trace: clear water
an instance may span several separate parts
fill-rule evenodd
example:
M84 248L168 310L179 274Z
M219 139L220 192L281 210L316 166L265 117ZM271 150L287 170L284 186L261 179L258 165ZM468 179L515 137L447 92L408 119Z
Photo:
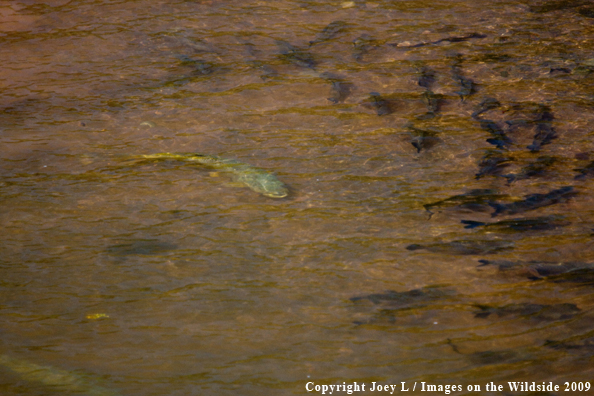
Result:
M587 67L594 65L594 19L574 3L505 0L399 1L284 1L25 0L0 3L0 188L1 354L89 377L89 381L126 395L304 395L306 383L425 381L438 384L480 384L514 381L584 381L592 378L591 349L555 349L545 346L547 340L579 340L593 335L592 286L531 280L476 268L480 259L571 261L594 262L592 246L594 179L574 180L575 170L593 161L594 77ZM515 102L535 102L550 105L559 137L536 153L528 153L534 132L524 129L513 135L511 173L544 154L558 159L546 174L508 184L500 177L474 178L490 137L470 115L485 97L495 97L506 109ZM509 233L497 228L464 229L460 220L491 221L490 215L441 207L430 219L423 205L480 188L491 188L516 199L568 185L575 185L578 197L514 217L561 214L572 224L553 230ZM292 189L290 198L275 200L235 185L228 175L184 163L134 162L128 156L160 152L195 152L232 158L273 172ZM569 319L545 320L520 315L476 317L477 304L505 305L515 303L574 304L582 310ZM409 245L466 240L512 241L514 247L493 255L464 255L405 249ZM349 299L390 290L401 292L436 285L448 291L442 297L398 309ZM69 393L4 368L0 368L0 390L3 395L49 395ZM417 82L421 63L437 72L432 90L444 98L438 117L417 120L426 111ZM315 70L291 63L280 55L275 39L285 41L310 53L317 63ZM461 72L476 83L476 92L461 102L451 70L455 54L462 54ZM319 75L329 71L353 85L348 98L333 105L331 85ZM408 124L435 132L440 143L417 154ZM366 104L372 91L394 100L394 113L380 116ZM347 27L330 40L307 46L332 21L346 21ZM375 46L356 61L352 42L364 33L375 39ZM498 109L482 115L501 124L512 114ZM409 47L474 33L487 37ZM566 4L549 11L536 6ZM207 63L183 62L184 56Z

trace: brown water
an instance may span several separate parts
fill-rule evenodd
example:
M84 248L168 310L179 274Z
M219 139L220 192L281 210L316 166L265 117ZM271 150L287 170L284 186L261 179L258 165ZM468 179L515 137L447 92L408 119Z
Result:
M479 259L571 261L594 262L592 246L594 179L574 180L577 171L594 159L593 150L594 63L594 19L588 16L588 6L540 9L533 6L574 3L505 0L391 1L281 1L27 0L0 2L0 185L2 354L81 375L122 395L306 395L305 384L428 382L438 384L481 384L485 393L484 383L514 381L591 381L591 349L552 349L545 341L579 341L592 336L594 321L591 285L537 281L499 274L492 268L477 269ZM559 159L545 175L507 184L503 177L474 178L490 137L470 115L485 97L496 97L503 106L528 101L547 104L556 118L553 123L559 137L534 154L527 150L534 133L526 128L514 135L512 172L546 154ZM463 229L460 220L490 221L490 214L439 207L430 219L423 205L480 188L490 188L519 200L524 194L542 193L571 184L580 195L566 202L499 219L559 214L572 224L552 230L508 233L496 228ZM195 152L232 158L273 172L292 189L290 198L274 200L234 185L228 175L184 163L135 163L126 156L160 152ZM582 311L568 319L544 320L519 315L478 317L476 304L507 305L512 303L575 304ZM427 244L461 239L511 241L514 247L492 255L463 255L405 249L410 243ZM400 292L438 285L444 296L396 309L350 298L393 290ZM68 393L18 375L0 367L1 395L51 395ZM417 120L426 110L417 81L422 63L437 73L432 90L445 98L438 117ZM275 40L284 40L309 52L317 62L316 70L294 64L281 57ZM453 54L462 54L461 72L476 83L476 92L461 102L452 73ZM406 123L434 131L439 143L417 154ZM330 71L353 85L344 103L332 104L330 83L319 75ZM372 91L395 100L395 113L380 116L364 105ZM327 24L339 20L348 24L335 38L307 47ZM356 61L352 42L364 33L375 39L375 47ZM408 48L403 46L473 33L487 37ZM481 117L503 124L511 113L492 109ZM206 75L182 57L208 62Z

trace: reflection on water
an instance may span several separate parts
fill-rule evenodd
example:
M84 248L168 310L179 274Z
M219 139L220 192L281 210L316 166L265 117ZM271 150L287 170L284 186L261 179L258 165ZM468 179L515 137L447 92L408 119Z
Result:
M591 3L570 0L426 1L125 1L22 0L0 4L0 52L4 61L0 76L0 163L2 308L3 357L72 378L83 372L102 378L101 387L125 395L260 394L302 394L307 380L315 383L424 381L459 385L510 381L584 381L592 376L592 239L594 64ZM262 170L289 185L288 197L274 199L234 185L219 171L182 162L130 162L131 157L167 152L221 156ZM3 395L75 394L79 390L15 373L6 363L0 370L0 390Z

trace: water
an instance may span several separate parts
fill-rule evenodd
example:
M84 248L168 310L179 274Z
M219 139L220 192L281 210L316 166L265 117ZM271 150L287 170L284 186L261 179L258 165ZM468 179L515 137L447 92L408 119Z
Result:
M2 58L0 108L1 280L2 354L47 367L89 375L100 386L128 395L219 395L304 394L307 381L325 385L345 382L481 384L511 381L587 381L592 375L589 350L546 347L546 340L576 342L592 336L592 287L577 284L534 281L477 266L480 259L571 261L592 262L593 181L573 179L594 157L591 126L594 121L594 74L588 74L594 57L593 24L588 5L547 11L539 6L558 3L506 1L142 1L12 1L0 5L0 53ZM527 151L535 132L520 128L512 137L510 173L545 155L559 159L544 175L508 183L503 177L474 178L491 136L470 116L485 97L495 97L505 110L518 101L549 105L558 137L535 154ZM567 186L573 185L580 194L571 200L518 215L499 218L563 215L570 225L551 230L509 233L495 227L464 229L461 220L490 221L490 214L439 207L430 219L423 206L474 189L494 189L515 199ZM275 200L234 185L228 175L182 163L134 163L127 156L160 152L194 152L234 159L275 173L291 190L290 198ZM567 320L546 320L522 316L476 318L477 304L506 305L514 303L575 304L582 311ZM406 250L407 245L469 240L511 241L514 247L491 255L462 255ZM430 286L446 290L440 297L399 308L349 299L390 290L401 292ZM6 370L0 370L2 395L44 395L64 392ZM436 117L424 119L423 87L417 84L421 64L436 71L432 90L444 99ZM308 51L317 63L314 70L281 58L276 39ZM332 84L320 76L327 71L353 85L343 103L332 104ZM476 84L476 92L461 101L453 74L456 53L463 56L457 70ZM434 133L438 143L417 153L409 125ZM381 116L365 105L373 91L392 101L394 113ZM331 39L308 46L331 21L346 21L346 28ZM374 40L359 61L353 55L353 41L365 33ZM494 109L480 116L503 125L515 112ZM487 35L463 41L411 46L474 33Z

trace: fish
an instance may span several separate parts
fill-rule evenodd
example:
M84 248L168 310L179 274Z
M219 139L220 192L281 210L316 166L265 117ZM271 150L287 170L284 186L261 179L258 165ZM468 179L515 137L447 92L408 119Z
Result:
M527 179L532 177L539 176L543 175L548 169L552 165L557 162L556 158L549 156L541 156L534 162L522 168L519 172L514 174L501 175L508 180L508 186L515 181Z
M329 40L335 37L344 30L347 25L344 21L333 21L323 29L321 33L318 34L314 40L309 42L310 47L318 43Z
M594 337L586 337L588 338L579 339L575 341L562 341L546 340L543 346L559 350L567 350L565 351L574 350L572 351L579 350L590 352L594 352Z
M435 75L436 74L434 70L424 65L417 68L419 76L418 79L417 84L427 90L431 89L436 80Z
M500 318L510 316L523 316L540 321L553 321L570 319L577 315L581 310L574 304L569 303L553 304L515 303L499 307L495 307L487 305L476 304L475 306L481 310L475 314L475 318L486 318L492 315Z
M383 98L379 93L375 92L371 92L369 98L370 101L369 105L375 109L378 116L387 115L393 113L394 111L393 107L391 102Z
M490 120L484 120L480 119L480 127L491 134L494 138L487 139L487 142L496 146L498 149L503 150L507 149L513 142L496 123Z
M573 187L567 186L549 192L545 194L530 194L525 196L523 200L506 204L494 203L489 203L489 205L495 209L491 216L495 217L499 215L512 215L525 212L552 205L558 203L562 203L566 202L577 194Z
M384 293L371 294L362 296L358 296L350 298L350 301L355 302L363 300L367 300L376 305L381 305L401 308L408 307L429 301L435 300L453 293L451 290L438 286L429 286L421 288L409 290L404 292L388 291Z
M140 159L157 160L172 160L185 161L203 165L219 170L231 173L236 181L244 185L253 191L271 198L283 198L288 196L289 192L288 187L283 183L272 173L232 159L226 159L216 156L191 153L157 153L152 154L136 156Z
M491 97L487 97L480 103L478 108L472 113L471 117L478 120L478 116L483 113L490 110L501 107L501 103L496 99Z
M553 11L564 10L566 9L579 7L590 3L590 0L551 0L543 4L531 6L529 8L530 11L534 13L545 13Z
M374 324L385 322L392 323L396 322L396 313L401 310L406 310L423 307L434 301L438 301L444 298L455 294L455 290L441 286L425 286L427 287L400 292L390 290L386 292L353 297L349 299L355 303L365 300L371 301L375 305L382 308L375 312L372 317L367 319L352 322L357 325Z
M442 99L441 95L437 95L428 89L420 96L427 107L427 116L435 116L439 112L441 105Z
M177 248L177 245L157 240L137 240L131 242L109 246L107 250L108 253L118 256L139 255L157 255Z
M513 350L491 351L484 351L469 353L462 353L456 345L448 338L447 343L452 347L453 351L461 355L467 356L473 364L478 365L496 364L501 363L507 362L518 359L519 356L517 351Z
M179 55L175 56L181 61L181 66L191 66L193 69L193 74L198 75L208 75L214 72L215 68L213 64L200 59L193 59L185 55Z
M521 232L538 230L539 231L550 230L569 225L572 223L565 221L563 216L553 216L547 216L532 218L518 218L489 223L467 220L462 220L461 223L465 225L464 229L471 229L479 227L491 228L495 228L501 231Z
M412 146L416 148L418 154L424 149L428 149L434 146L442 141L442 140L435 136L435 132L424 130L419 129L412 126L411 124L406 127L412 132L410 133L414 136L411 142Z
M350 94L353 87L353 84L344 80L342 77L331 74L332 73L321 73L320 77L331 83L332 91L332 96L327 99L335 104L342 103Z
M6 355L0 355L0 366L12 371L25 381L38 383L51 390L59 393L74 394L81 394L87 396L120 396L121 394L117 391L96 385L91 381L78 374L54 367L35 364L26 360Z
M538 123L536 129L536 133L534 137L533 143L527 147L531 152L535 152L540 151L542 146L550 144L554 139L558 138L555 129L548 123Z
M587 165L583 168L577 169L573 169L576 171L580 173L580 175L575 176L574 180L582 180L593 175L594 175L594 161L593 161Z
M474 82L470 79L463 76L461 71L460 66L462 62L462 55L458 54L453 57L454 59L454 63L452 66L452 76L454 80L459 86L459 90L454 93L459 95L462 102L467 97L471 95L475 92L475 86Z
M276 43L279 49L281 57L288 62L300 67L312 69L315 69L317 63L311 54L296 47L285 41L281 40L275 40Z
M479 163L479 172L475 175L475 179L479 179L483 177L488 175L495 176L499 176L503 171L507 167L512 164L510 158L503 156L501 151L487 150L487 152L484 156Z
M525 277L531 280L540 280L549 278L553 280L560 280L564 275L570 275L564 279L572 279L579 281L579 276L585 274L594 273L594 263L582 262L558 262L533 260L529 261L487 260L482 259L477 262L481 263L476 267L495 266L499 270L497 271ZM573 278L573 274L578 275Z
M474 189L462 194L456 195L436 202L424 205L425 210L431 214L433 214L430 208L439 207L443 207L458 206L464 209L467 209L475 211L485 211L490 210L488 203L494 201L492 200L508 197L505 195L499 194L496 190L490 189Z
M467 255L490 254L498 253L503 250L508 250L513 248L513 242L500 240L457 240L457 241L434 243L425 245L415 244L408 245L405 249L412 251L423 249L435 253L459 255Z
M377 48L376 40L366 34L363 34L357 38L353 42L353 58L357 61L361 61L364 55L373 49Z
M398 43L387 44L394 47L403 48L416 48L431 45L439 44L443 42L448 42L453 43L466 41L470 39L481 38L486 38L488 35L478 33L477 32L462 36L454 36L443 38L435 41L416 43L418 44Z

